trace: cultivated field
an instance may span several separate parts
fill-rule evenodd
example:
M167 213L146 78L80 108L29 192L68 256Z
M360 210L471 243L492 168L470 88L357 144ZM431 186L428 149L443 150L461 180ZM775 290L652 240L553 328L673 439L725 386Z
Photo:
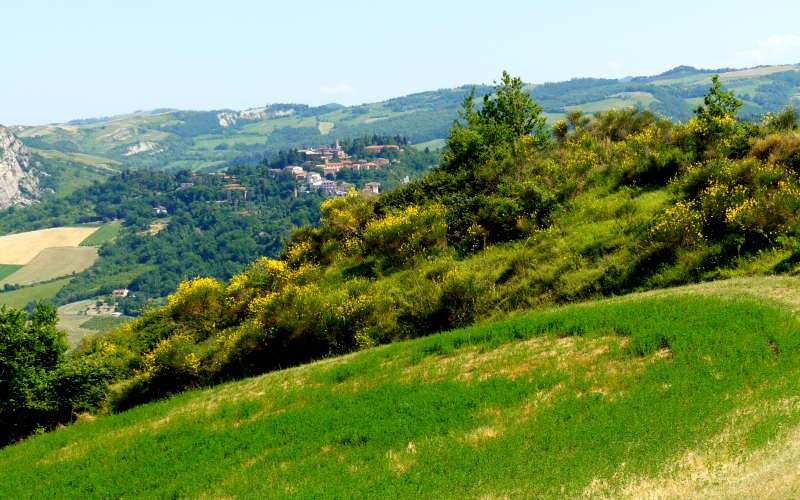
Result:
M98 246L117 237L121 230L121 221L113 221L100 226L97 230L80 243L81 246Z
M5 284L28 285L50 280L82 271L90 267L98 257L98 251L96 247L57 247L45 248L28 263L18 270L0 281L0 287Z
M17 265L0 264L0 280L2 280L6 277L12 274L21 268L23 266Z
M799 68L794 65L781 65L779 66L772 66L727 72L720 74L720 77L737 77L760 76L789 71L795 71Z
M26 287L12 291L0 292L0 305L7 305L18 309L23 308L31 301L43 300L53 298L72 278L65 278L63 279Z
M99 228L96 227L58 227L10 235L0 236L0 264L26 265L43 250L52 247L76 247Z
M426 498L791 498L800 495L800 324L793 312L800 283L797 278L735 280L566 307L380 347L174 397L115 415L88 420L0 450L0 498L39 497L101 498L127 496L219 498L415 497Z

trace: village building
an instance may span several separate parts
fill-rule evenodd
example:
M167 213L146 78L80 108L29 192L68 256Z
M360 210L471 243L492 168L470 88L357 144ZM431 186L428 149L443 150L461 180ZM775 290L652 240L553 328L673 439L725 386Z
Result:
M319 185L320 189L324 190L327 194L331 195L335 195L337 190L337 186L335 181L329 180L322 180Z
M123 298L128 296L130 292L129 289L116 289L112 291L112 297L123 297Z
M365 188L363 189L371 191L372 193L379 194L381 184L378 182L369 182L365 184Z
M153 210L157 215L164 214L168 214L168 212L167 208L161 205L159 205L154 207L153 206Z
M384 149L389 150L400 150L399 145L372 145L364 147L367 152L372 152L379 153L383 151Z
M283 170L294 174L300 173L305 171L303 168L299 166L287 166L283 168L285 169Z

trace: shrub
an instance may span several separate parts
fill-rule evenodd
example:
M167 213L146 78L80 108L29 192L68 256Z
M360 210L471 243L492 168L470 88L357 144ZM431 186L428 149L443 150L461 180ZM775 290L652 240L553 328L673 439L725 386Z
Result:
M595 113L594 120L589 126L593 133L600 138L606 138L612 141L621 141L632 135L639 133L652 124L659 122L659 118L653 113L648 110L641 110L637 108L626 108L618 110L614 109L603 112Z
M424 207L410 206L369 222L366 227L363 235L365 252L380 257L385 268L389 268L409 262L415 256L430 252L445 249L447 240L446 211L443 205L434 204Z

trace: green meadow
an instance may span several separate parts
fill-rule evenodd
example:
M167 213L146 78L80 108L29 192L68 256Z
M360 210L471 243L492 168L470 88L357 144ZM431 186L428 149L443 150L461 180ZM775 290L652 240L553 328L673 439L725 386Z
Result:
M72 278L65 278L40 284L25 287L10 291L0 292L0 305L5 305L17 308L24 308L29 302L53 298Z
M24 266L20 265L0 264L0 280L2 280L9 276Z
M645 492L659 496L703 496L702 479L721 482L743 462L763 459L764 450L786 441L800 422L800 326L789 305L772 301L788 289L797 289L796 279L749 280L638 295L554 309L376 348L202 390L196 390L118 414L89 419L0 450L0 498L99 498L118 497L269 498L639 497ZM733 484L732 496L746 496L769 488L793 469L792 463L775 462L768 475ZM797 478L775 491L789 497L800 488Z
M117 237L121 230L121 221L113 221L102 225L102 226L79 244L82 246L98 246Z

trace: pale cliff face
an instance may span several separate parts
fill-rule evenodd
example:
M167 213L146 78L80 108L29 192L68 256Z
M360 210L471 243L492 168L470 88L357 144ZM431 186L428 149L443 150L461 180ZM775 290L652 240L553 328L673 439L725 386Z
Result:
M36 202L41 195L38 178L35 171L30 166L30 155L25 145L7 128L0 125L0 210L12 205L28 205Z

